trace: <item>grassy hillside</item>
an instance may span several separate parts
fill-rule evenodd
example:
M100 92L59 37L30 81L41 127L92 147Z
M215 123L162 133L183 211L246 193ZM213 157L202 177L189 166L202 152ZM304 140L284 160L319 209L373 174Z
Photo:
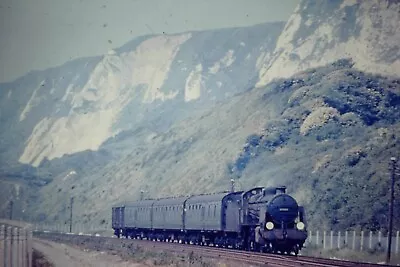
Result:
M354 227L377 229L386 226L388 191L388 162L391 155L399 156L400 80L363 73L353 69L350 60L341 60L325 67L306 71L284 80L276 80L263 88L252 90L237 96L227 103L222 104L208 113L179 122L164 133L155 133L148 130L126 137L125 144L131 143L131 153L117 162L110 163L100 170L94 169L91 176L66 178L61 176L43 189L40 210L48 210L51 215L48 220L62 220L67 216L64 211L70 196L75 196L76 215L81 222L110 224L110 206L119 201L137 199L142 189L146 191L146 196L152 197L219 191L229 189L229 181L233 176L237 181L237 189L245 189L258 185L268 186L286 184L289 192L295 195L299 202L306 207L311 227L340 229ZM396 218L395 225L399 227L399 201L396 201Z
M387 224L389 179L388 165L390 157L400 155L400 141L399 137L400 123L400 81L362 73L351 68L351 62L343 60L324 68L315 69L296 75L292 79L277 81L266 88L265 93L259 101L264 101L267 107L275 106L280 111L275 119L267 122L262 132L249 136L243 150L234 162L229 163L228 173L244 184L266 184L271 185L286 184L289 189L306 208L311 225L321 227L337 229L345 229L357 227L372 229L385 228ZM396 226L399 227L400 201L396 200ZM280 95L280 103L270 101Z

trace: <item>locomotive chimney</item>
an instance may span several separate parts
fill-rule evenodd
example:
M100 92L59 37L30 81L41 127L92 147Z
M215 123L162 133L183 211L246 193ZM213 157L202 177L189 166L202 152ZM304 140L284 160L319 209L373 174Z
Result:
M231 180L231 192L233 193L234 192L234 188L235 184L233 177Z
M143 200L144 195L144 191L142 189L140 192L140 200Z

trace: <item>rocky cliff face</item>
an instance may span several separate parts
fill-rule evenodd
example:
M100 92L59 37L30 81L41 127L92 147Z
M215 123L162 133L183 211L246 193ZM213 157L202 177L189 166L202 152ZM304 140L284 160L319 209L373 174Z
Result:
M189 115L199 109L206 109L214 103L227 99L233 95L244 91L254 86L257 69L257 60L260 54L274 49L277 38L283 26L283 23L271 23L250 28L218 30L207 32L191 32L173 35L149 36L136 39L122 47L103 56L78 60L53 69L39 72L33 72L12 83L0 85L1 103L0 121L9 130L1 133L2 160L6 161L10 159L37 167L44 159L51 160L87 150L96 151L107 140L126 130L134 129L142 124L150 127L154 131L165 129L173 122Z
M288 21L278 41L272 56L267 58L260 71L260 79L256 86L264 86L274 78L279 77L289 77L295 73L313 67L321 66L343 58L352 58L357 69L369 72L387 75L398 75L400 68L400 32L399 28L400 14L400 3L396 1L385 0L373 1L352 0L338 1L321 1L305 0L300 3Z

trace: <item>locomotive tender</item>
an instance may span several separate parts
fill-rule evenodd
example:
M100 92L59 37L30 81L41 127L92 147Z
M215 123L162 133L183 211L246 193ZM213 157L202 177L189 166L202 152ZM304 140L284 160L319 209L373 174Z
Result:
M211 244L222 247L229 247L254 251L289 253L293 252L296 256L307 238L307 226L304 208L298 205L295 199L286 193L286 187L257 187L247 191L225 192L220 193L185 197L154 199L149 199L133 202L126 202L112 207L112 227L116 236L121 237L187 243L201 245L207 245Z

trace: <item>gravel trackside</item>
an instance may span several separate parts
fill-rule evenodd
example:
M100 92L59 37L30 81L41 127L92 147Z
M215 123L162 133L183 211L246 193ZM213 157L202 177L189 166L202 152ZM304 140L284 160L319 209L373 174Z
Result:
M141 264L128 261L123 259L117 255L112 255L104 252L98 251L90 251L77 248L65 244L53 242L48 240L40 239L35 238L33 244L34 249L41 252L45 256L47 260L54 264L54 266L59 267L69 267L73 266L86 267L92 266L101 267L105 266L128 267L126 266L134 267L149 266L147 265Z

